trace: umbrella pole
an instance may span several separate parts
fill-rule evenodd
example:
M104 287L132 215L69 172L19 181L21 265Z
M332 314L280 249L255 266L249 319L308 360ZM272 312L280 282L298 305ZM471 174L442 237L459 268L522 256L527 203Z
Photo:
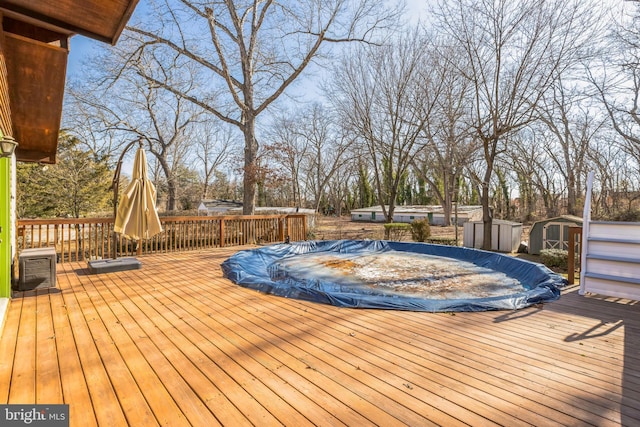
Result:
M114 208L114 228L115 226L115 219L117 215L118 201L119 183L121 162L120 160L117 165L112 186L114 194L114 200L113 204ZM113 259L117 259L117 235L114 229L112 233L113 235L112 239L113 247Z

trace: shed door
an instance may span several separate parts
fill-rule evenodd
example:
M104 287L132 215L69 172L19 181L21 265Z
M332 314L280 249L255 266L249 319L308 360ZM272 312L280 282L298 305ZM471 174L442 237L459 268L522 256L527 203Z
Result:
M574 223L556 222L549 222L543 228L543 242L542 249L553 249L568 250L568 235L569 227L576 226Z

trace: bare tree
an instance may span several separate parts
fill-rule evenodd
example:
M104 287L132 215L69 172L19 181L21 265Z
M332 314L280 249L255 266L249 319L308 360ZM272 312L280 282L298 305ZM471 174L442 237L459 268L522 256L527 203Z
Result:
M541 120L555 138L556 144L546 146L547 155L557 166L556 170L562 175L566 183L567 193L567 213L571 215L581 214L578 199L582 194L582 189L580 177L585 175L586 157L595 134L599 131L604 124L604 120L594 113L587 94L576 86L567 87L562 78L559 78L539 106Z
M350 156L348 161L340 165L334 174L332 174L327 184L326 201L323 211L328 214L334 214L339 217L342 216L344 208L349 211L356 207L364 207L361 205L356 205L356 199L360 194L353 190L358 187L358 164L356 159Z
M67 84L67 95L64 99L64 113L62 116L62 120L65 131L76 136L82 145L86 146L87 151L110 157L117 157L117 153L122 145L123 135L118 132L111 131L110 121L112 116L108 109L96 108L96 102L93 97L88 106L85 100L88 97L83 93L88 86L82 86L76 82L71 82Z
M540 184L544 181L539 175L546 167L541 163L546 157L546 151L542 141L537 140L537 133L525 128L512 137L507 152L504 157L504 161L508 163L515 175L518 183L518 189L520 196L520 217L522 221L528 222L536 219L536 206L538 198L541 194L546 204L548 188Z
M294 206L312 206L315 210L319 209L332 178L350 158L349 150L351 143L351 139L327 109L318 103L313 103L296 113L288 110L281 113L274 120L265 136L269 142L263 144L262 156L267 160L270 176L284 175L281 180L289 184Z
M300 121L300 115L287 110L277 116L267 132L266 136L267 142L263 144L262 156L267 159L265 168L269 170L271 175L279 177L279 181L285 182L285 186L290 186L291 201L294 206L303 206L302 193L303 172L301 171L303 160L309 148L304 134L298 130L303 125Z
M339 112L344 116L371 163L378 201L387 222L392 222L400 184L407 174L416 153L425 146L422 134L444 82L426 72L424 65L426 54L426 41L414 32L403 36L393 43L377 48L363 48L342 62L340 68L343 78L335 80L331 96Z
M595 177L596 189L593 196L592 203L592 217L602 219L612 219L619 211L621 201L618 196L620 171L628 169L633 163L624 148L624 144L616 143L614 138L616 134L613 132L608 138L601 138L596 141L594 150L589 153L589 159L591 164L591 168L595 171Z
M524 221L533 219L537 201L541 199L544 209L544 217L552 217L561 214L559 202L566 187L566 182L562 179L561 164L552 160L548 155L550 148L556 144L555 136L532 127L528 127L511 136L508 150L500 160L503 165L515 171L519 182L519 188L524 204Z
M477 177L482 187L481 201L483 206L484 238L483 249L489 249L491 242L492 216L490 208L490 182L493 175L496 158L505 148L505 137L537 119L535 107L563 69L572 65L579 57L578 53L586 40L584 22L579 3L571 0L525 0L516 2L505 0L462 0L455 2L440 1L434 13L435 25L455 40L465 60L459 68L459 72L470 82L473 99L472 125L475 137L482 146L485 164L483 173Z
M191 139L187 136L200 113L192 104L174 93L163 91L140 76L151 65L147 57L138 57L137 61L128 63L127 68L122 68L133 47L130 43L122 43L97 56L91 66L94 73L88 76L84 82L73 85L69 91L70 97L77 107L76 117L85 120L84 132L93 134L95 138L110 142L118 140L118 144L109 146L110 155L121 149L133 140L140 139L154 156L162 170L167 184L167 211L174 211L176 204L176 174L186 157ZM169 80L175 77L173 69L163 70Z
M598 67L595 62L590 64L588 75L589 79L598 92L614 129L626 142L624 149L636 158L640 152L640 3L630 2L625 2L620 14L616 15L607 42L602 50L601 60Z
M148 81L192 102L219 119L238 127L244 136L244 214L253 214L255 205L256 185L258 178L258 141L256 135L256 119L280 97L313 61L321 57L325 45L338 42L371 42L379 30L385 30L396 21L401 9L376 0L295 0L276 2L271 0L217 1L165 0L163 8L159 8L151 22L158 24L150 28L130 27L124 37L138 38L139 50L130 58L135 62L136 56L149 55L158 63L170 63L172 67L188 67L198 75L201 83L196 90L187 84L177 84L155 68L146 68L140 72Z
M188 145L190 142L188 127L193 116L187 113L183 116L186 105L184 100L177 97L174 104L175 108L172 115L168 118L157 114L155 109L149 109L149 118L153 127L154 133L146 135L145 139L148 144L149 150L156 158L167 180L167 191L168 195L167 199L166 210L170 212L176 209L177 182L179 178L176 173L185 162L188 152Z
M317 212L332 179L351 159L351 154L349 150L353 141L351 137L334 115L328 113L326 109L319 104L313 104L303 115L302 125L300 131L306 140L309 148L303 162L307 190L314 203L314 208ZM337 196L333 198L340 198L344 189L344 185L329 192Z
M228 172L234 168L235 161L234 154L239 146L239 142L232 130L222 122L209 120L195 126L192 135L195 142L195 156L198 160L202 184L201 198L205 199L209 197L209 192L212 182L223 168Z
M468 107L472 101L468 99L469 89L469 82L460 75L451 65L453 51L444 44L433 51L434 54L428 68L435 77L443 82L441 95L435 99L436 104L433 114L430 115L423 132L426 143L425 148L418 152L413 162L414 172L427 183L431 191L435 195L443 209L445 220L445 225L450 225L453 202L457 199L458 183L466 165L478 154L478 149L475 139L471 138L471 130L468 123L469 115ZM426 116L430 113L425 111Z

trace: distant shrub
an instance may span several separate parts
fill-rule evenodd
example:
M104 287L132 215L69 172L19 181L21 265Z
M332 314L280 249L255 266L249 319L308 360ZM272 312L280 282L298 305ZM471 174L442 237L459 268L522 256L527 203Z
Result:
M640 211L636 210L628 210L617 214L613 216L612 219L613 221L636 222L640 222Z
M554 267L563 269L567 269L568 265L568 251L564 250L556 249L544 249L540 251L540 259L544 265L550 268Z
M455 238L438 236L433 236L435 237L430 237L425 240L426 243L438 244L452 246L457 246L456 240Z
M404 238L408 236L411 230L411 225L406 223L385 223L384 225L385 235L385 239L390 240L396 241L400 241L404 239Z
M415 220L410 224L411 228L411 233L413 241L421 242L425 242L430 236L430 225L428 219L421 219L419 220Z

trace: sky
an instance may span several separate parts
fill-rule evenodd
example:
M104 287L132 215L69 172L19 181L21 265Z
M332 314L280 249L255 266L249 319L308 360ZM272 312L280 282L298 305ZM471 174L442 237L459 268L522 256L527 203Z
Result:
M79 35L71 37L67 73L67 78L71 79L78 75L82 70L82 64L85 59L95 53L103 43ZM408 20L414 23L427 15L426 9L431 0L405 0ZM140 1L130 21L131 22L142 16L145 12L149 0L140 0ZM602 0L604 4L624 4L624 0Z
M89 57L97 52L104 43L96 41L80 35L74 35L70 41L70 50L68 59L67 74L67 80L75 79L82 71L84 61ZM428 0L406 0L407 15L411 21L416 22L422 16L424 16ZM141 16L145 11L147 0L141 0L135 10L130 22Z

